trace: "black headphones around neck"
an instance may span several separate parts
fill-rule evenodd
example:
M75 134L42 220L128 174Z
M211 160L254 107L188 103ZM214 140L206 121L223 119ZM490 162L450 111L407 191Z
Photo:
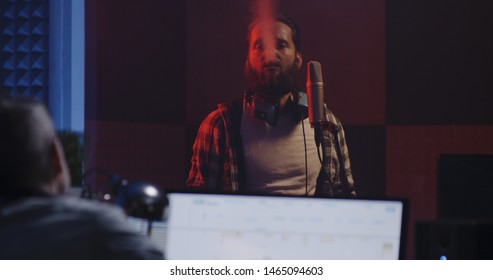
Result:
M249 104L254 107L254 116L257 118L262 120L271 125L275 125L277 122L279 114L279 104L273 102L265 98L260 95L256 94L251 90L245 90L245 101ZM297 120L301 120L305 119L308 115L308 105L307 96L305 92L295 90L293 91L294 101L297 107L294 113Z

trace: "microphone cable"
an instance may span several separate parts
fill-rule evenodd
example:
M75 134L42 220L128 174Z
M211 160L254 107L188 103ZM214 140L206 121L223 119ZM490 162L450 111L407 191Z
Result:
M316 144L317 148L317 154L320 162L323 167L323 159L321 155L320 148L321 145L322 147L322 152L324 152L324 147L325 145L323 132L321 128L314 128L315 132L315 136L316 138L321 139L319 143L318 140Z
M304 114L300 114L302 115L301 121L302 125L303 138L304 142L305 166L305 195L308 196L308 173L307 154L307 146L305 130L303 115Z

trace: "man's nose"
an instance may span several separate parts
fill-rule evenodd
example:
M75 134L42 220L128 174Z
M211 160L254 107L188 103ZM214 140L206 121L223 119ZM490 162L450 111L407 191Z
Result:
M264 56L264 60L267 62L273 61L277 61L277 52L276 48L272 47L268 47L265 49Z
M275 40L272 38L267 38L269 39L265 40L264 47L263 55L264 57L264 61L268 62L271 61L277 61L278 59L278 51L275 45Z
M264 51L264 57L265 61L273 61L277 59L277 51L273 44L266 44Z

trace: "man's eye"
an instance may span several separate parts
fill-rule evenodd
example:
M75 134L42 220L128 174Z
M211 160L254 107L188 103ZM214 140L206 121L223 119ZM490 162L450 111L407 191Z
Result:
M257 43L253 45L255 46L252 48L257 49L262 49L262 44L261 43Z
M278 48L281 49L288 47L288 44L285 42L279 42L278 44Z

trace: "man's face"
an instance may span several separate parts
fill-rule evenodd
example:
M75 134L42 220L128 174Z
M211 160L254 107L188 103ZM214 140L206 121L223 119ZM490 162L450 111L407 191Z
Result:
M245 74L250 87L255 91L265 95L276 100L292 90L296 85L296 75L301 65L302 60L300 53L296 51L294 43L292 39L292 31L290 27L283 23L279 22L268 23L260 22L253 27L250 34L248 56L246 63Z

